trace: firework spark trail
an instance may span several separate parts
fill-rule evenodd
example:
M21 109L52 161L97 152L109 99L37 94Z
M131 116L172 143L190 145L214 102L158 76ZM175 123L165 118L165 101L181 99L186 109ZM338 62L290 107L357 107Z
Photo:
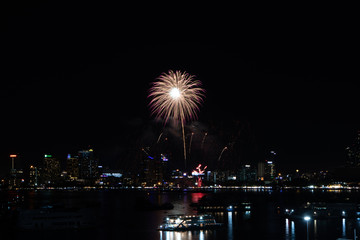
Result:
M157 140L157 144L159 142L163 133L162 131Z
M147 154L149 156L150 156L148 152L143 148L141 150Z
M203 144L204 146L205 139L208 133L206 132L204 135L203 140L202 138L201 149L203 149Z
M195 76L189 74L185 72L168 70L168 73L163 73L158 77L156 81L152 83L152 87L150 88L148 97L151 98L149 105L152 115L155 115L164 119L164 125L171 118L180 121L182 129L184 150L184 156L185 170L186 168L186 149L184 128L184 124L187 120L189 121L197 118L197 114L200 105L203 101L205 91L201 87L202 83L198 80L195 80Z
M221 152L219 156L218 160L219 162L221 158L224 151L228 149L226 146L225 146Z

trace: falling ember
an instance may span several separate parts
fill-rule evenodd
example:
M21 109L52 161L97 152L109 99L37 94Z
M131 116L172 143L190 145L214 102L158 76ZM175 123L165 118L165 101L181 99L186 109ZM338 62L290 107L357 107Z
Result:
M165 123L170 119L181 121L184 149L184 156L185 170L186 168L186 152L184 128L184 123L188 120L192 120L197 118L197 113L199 110L199 106L203 101L205 91L201 87L202 83L194 78L196 77L185 72L168 70L168 73L163 73L152 83L152 87L150 88L148 97L151 98L149 105L152 115L156 115L156 117L163 118Z

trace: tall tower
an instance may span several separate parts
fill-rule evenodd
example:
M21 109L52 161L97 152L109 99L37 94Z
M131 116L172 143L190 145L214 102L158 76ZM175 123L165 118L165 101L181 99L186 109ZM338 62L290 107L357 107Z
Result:
M351 167L356 167L360 166L360 132L359 130L356 138L354 142L351 146L346 147L346 150L345 148L348 157L346 162L346 166L347 165Z
M77 180L79 177L79 156L71 156L71 154L68 154L67 159L66 165L66 169L71 180Z
M51 155L47 154L44 155L43 164L43 171L41 174L43 180L45 184L52 184L59 180L61 172L60 163L56 158Z
M38 182L39 176L38 168L32 165L31 164L29 171L29 184L31 187L35 187L38 186Z
M78 152L79 164L79 177L82 179L94 179L98 177L98 164L96 159L94 153L93 149L90 149L86 150L82 150Z
M264 174L265 180L272 181L276 177L275 160L276 152L272 151L270 151L270 155L266 161L265 159Z
M12 154L10 155L11 161L11 169L10 171L11 175L16 174L15 163L15 158L17 158L17 155L16 154Z
M10 174L9 185L13 187L15 187L17 184L17 170L15 168L15 158L17 158L17 155L16 154L12 154L10 155L11 161L11 165Z

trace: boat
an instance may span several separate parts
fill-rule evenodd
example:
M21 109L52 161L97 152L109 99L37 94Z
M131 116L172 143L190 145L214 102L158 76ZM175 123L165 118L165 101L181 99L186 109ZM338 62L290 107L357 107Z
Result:
M95 226L95 217L91 209L87 208L66 208L49 205L36 209L23 209L18 212L18 216L17 227L20 230L55 230L72 229L76 229L87 228Z
M213 229L221 227L224 224L220 223L216 223L215 218L211 215L207 214L204 214L200 215L170 215L164 218L163 223L159 226L158 230L165 231L185 231L192 230L209 229Z

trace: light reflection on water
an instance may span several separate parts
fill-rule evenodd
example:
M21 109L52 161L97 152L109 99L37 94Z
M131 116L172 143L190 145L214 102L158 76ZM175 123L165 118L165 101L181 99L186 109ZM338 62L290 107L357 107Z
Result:
M159 237L160 240L192 240L190 239L199 240L204 240L208 238L211 234L210 231L212 230L200 230L196 231L180 231L182 232L176 231L159 231L160 236Z
M159 231L160 236L159 237L160 240L173 240L192 239L197 240L195 239L202 240L208 239L207 238L209 235L210 237L210 230L200 230L196 231L185 231L181 232L171 231Z
M290 236L289 231L290 225L289 227L290 222L289 224L289 220L287 217L285 220L285 236L286 240L287 240L291 239L288 237Z
M162 240L193 239L197 240L214 239L219 239L220 235L222 239L227 239L231 240L236 239L240 236L244 239L251 239L251 234L259 234L256 229L261 225L252 223L252 218L254 220L253 211L238 212L212 212L211 214L215 217L217 222L226 224L222 230L207 230L183 232L160 232L160 237L158 238ZM348 238L352 236L355 226L360 227L360 219L357 221L353 219L342 218L340 219L314 219L309 222L309 235L310 239L322 239L330 237L337 237ZM306 223L301 219L283 219L277 215L272 215L272 219L267 221L274 221L274 228L270 234L275 234L276 237L283 236L279 239L293 240L306 238ZM175 208L167 213L170 214L182 214L187 213L198 214L195 210L188 205L190 201L192 202L196 202L206 194L191 193L187 193L186 196L180 198L174 202ZM255 214L257 220L260 216ZM251 231L250 234L243 231ZM268 233L263 233L266 237Z
M291 221L291 237L292 235L291 239L295 239L295 225L294 221Z
M294 221L290 221L287 217L285 220L285 239L288 240L292 240L296 239L295 236L295 225Z
M228 212L228 239L231 240L233 239L233 217L232 219L233 212L231 211L232 212Z
M324 236L329 236L334 235L333 229L339 229L338 233L335 233L335 237L343 239L353 239L355 233L356 235L356 230L360 224L360 219L352 219L343 218L339 219L315 219L309 222L309 235L310 239L324 239ZM295 231L295 225L301 230L306 231L306 225L304 221L300 220L296 221L290 220L287 217L285 220L285 240L292 240L299 239L299 236L296 236Z
M50 232L41 232L42 239L66 239L70 236L88 236L103 240L116 239L110 236L120 236L131 235L138 239L161 240L193 239L197 240L214 239L284 239L288 240L301 239L306 239L306 222L302 219L284 219L276 213L274 205L275 200L266 199L268 193L264 192L242 194L245 196L251 196L250 202L254 201L254 205L250 211L228 212L212 212L217 222L226 224L223 228L216 230L204 230L181 232L154 231L165 216L173 214L199 214L194 207L190 206L190 202L196 202L206 195L215 193L169 192L151 192L147 195L152 202L159 204L170 201L175 209L155 211L133 211L134 200L138 192L103 192L38 192L27 195L27 203L29 208L54 202L62 202L69 205L80 205L90 199L99 201L98 210L102 224L95 229L80 230L75 232L63 231L54 233ZM360 219L342 218L334 219L314 219L309 222L309 239L329 239L344 238L353 239L354 229L360 231ZM13 234L13 239L23 239L27 237L27 232L9 232ZM294 200L303 193L295 193L290 197ZM285 193L281 196L275 192L278 196L278 200L282 200Z

